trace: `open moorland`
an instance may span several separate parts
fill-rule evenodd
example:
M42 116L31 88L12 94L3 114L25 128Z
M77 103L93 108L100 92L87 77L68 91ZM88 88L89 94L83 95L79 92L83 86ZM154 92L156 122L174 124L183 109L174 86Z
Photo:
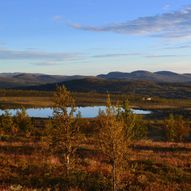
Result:
M68 120L72 120L69 115L65 115L55 114L52 119L34 118L28 117L24 110L13 117L8 114L1 116L0 121L0 162L1 166L0 171L0 190L74 190L79 191L108 190L113 190L113 160L117 159L116 179L118 179L117 190L148 191L152 190L163 191L189 191L191 187L191 160L190 125L190 110L191 104L189 100L184 98L180 99L173 98L145 97L141 95L111 94L111 104L122 103L127 97L131 107L135 108L148 109L152 111L151 115L139 116L127 112L123 121L108 113L91 119L87 118L77 118L75 122L70 123L77 126L80 134L79 142L74 144L72 139L70 139L71 143L75 149L72 153L72 163L71 170L66 170L64 155L68 147L60 150L60 146L65 147L66 142L62 140L61 133L62 128L56 132L51 130L56 123L55 127L64 128L63 124ZM66 106L59 100L67 98L68 93L63 98L53 92L26 90L0 90L0 104L2 109L28 107L54 107L56 102L62 105L56 105L62 109ZM112 159L101 149L99 140L102 126L108 120L107 116L109 116L109 126L118 127L114 130L114 143L118 144L118 140L122 141L122 147L127 144L127 149L123 148L116 153L116 158ZM70 94L76 101L76 105L82 106L95 105L105 105L107 96L107 93L84 92L80 93L74 92ZM122 138L123 134L117 130L122 124L127 129L131 127L127 132L125 142ZM72 133L76 141L79 137ZM171 113L175 117L168 117ZM53 150L58 147L58 152ZM111 149L110 144L106 148ZM122 154L125 154L123 158L120 158ZM50 147L53 143L54 147ZM120 160L118 164L118 156Z
M2 136L0 143L0 162L1 166L0 173L0 181L1 183L0 190L86 190L111 190L111 165L106 156L100 152L97 146L97 124L96 120L89 120L85 119L80 121L81 132L86 138L81 142L76 154L77 159L77 163L70 176L69 180L65 178L65 171L62 163L57 156L51 154L48 148L47 135L45 125L46 121L42 120L36 120L32 122L35 124L33 133L30 137L11 135ZM164 127L155 123L151 124L147 124L149 129L147 138L139 141L133 142L129 145L127 165L123 177L123 184L124 188L119 190L136 190L181 191L189 191L191 187L191 142L183 143L169 142L164 140ZM158 141L153 141L157 137Z

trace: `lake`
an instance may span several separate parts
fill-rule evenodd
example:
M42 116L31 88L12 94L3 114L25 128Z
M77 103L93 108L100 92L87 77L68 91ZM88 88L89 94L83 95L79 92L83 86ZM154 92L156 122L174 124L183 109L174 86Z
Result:
M82 117L87 118L93 118L97 116L100 110L104 110L105 112L106 107L104 106L89 106L85 107L77 107L77 111L75 113L76 115L79 111L80 112ZM27 113L30 117L36 117L45 118L52 117L53 109L51 108L28 108L30 109L26 109ZM147 115L147 114L151 114L151 111L148 110L132 109L132 112L136 114ZM8 111L14 116L19 109L9 109ZM4 110L0 110L0 114L1 116L4 112Z

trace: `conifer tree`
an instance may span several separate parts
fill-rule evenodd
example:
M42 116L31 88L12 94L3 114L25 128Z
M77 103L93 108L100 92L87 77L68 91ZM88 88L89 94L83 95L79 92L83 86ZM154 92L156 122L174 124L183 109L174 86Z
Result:
M77 117L76 119L74 115L75 109L75 102L73 98L70 93L65 87L61 86L62 87L57 87L57 89L54 96L54 107L53 116L50 129L49 130L49 145L50 151L58 157L60 161L63 165L66 171L66 176L68 176L70 172L73 168L75 163L75 158L76 150L79 148L81 137L79 130L79 128L77 122Z
M98 117L98 118L100 125L100 130L98 139L99 145L99 147L103 154L107 157L110 162L112 166L112 171L111 175L112 179L112 189L113 191L117 191L119 187L121 178L121 175L123 171L123 168L126 162L126 159L128 151L128 143L125 137L124 130L124 124L123 120L120 119L122 118L117 118L117 112L116 108L111 105L110 97L108 96L106 104L106 111L101 111Z
M164 121L165 127L165 132L167 140L172 141L177 141L175 142L182 141L187 137L189 136L190 130L189 123L181 116L175 116L172 114Z
M122 118L120 119L124 121L124 126L125 136L127 140L131 142L134 141L142 139L146 137L147 133L147 129L145 125L144 124L143 116L134 114L132 110L130 109L128 99L125 99L123 102L122 106L118 106L118 118Z
M0 128L2 132L2 133L7 134L11 134L15 133L16 130L15 125L13 119L13 117L12 117L10 112L8 110L4 110L6 111L2 114L0 122Z
M15 118L15 124L18 131L20 133L24 135L28 136L30 135L33 128L32 121L28 114L27 113L25 108L23 107L22 106L21 110L17 111Z

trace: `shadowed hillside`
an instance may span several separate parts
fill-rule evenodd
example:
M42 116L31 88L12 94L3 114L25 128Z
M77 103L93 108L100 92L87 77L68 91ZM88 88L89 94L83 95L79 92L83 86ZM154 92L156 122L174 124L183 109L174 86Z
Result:
M24 87L20 87L20 89L31 90L53 91L55 90L57 86L63 85L67 87L70 91L81 92L91 92L108 93L106 92L119 94L121 93L136 94L147 96L156 96L168 98L191 98L191 84L189 83L162 83L151 81L143 81L116 80L112 80L92 78L85 78L87 79L83 79L66 81L60 83L56 83L37 86Z
M86 77L84 76L76 75L72 76L52 75L45 74L27 73L0 73L0 88L9 88L21 86L27 86L44 84L62 82L60 81L64 81L76 79L81 79Z
M102 86L103 85L103 81L101 81L101 79L112 80L118 80L139 81L148 81L160 83L166 82L171 83L184 83L191 82L191 74L179 74L168 71L163 71L152 73L153 72L138 70L140 71L135 71L130 73L118 72L111 72L107 74L101 74L97 76L90 76L74 75L70 76L62 75L50 75L46 74L28 73L0 73L0 88L8 88L26 86L41 85L45 84L58 83L66 81L83 79L88 78L96 79L97 77L96 83L101 85ZM110 90L113 91L121 91L121 88L118 90L114 87ZM91 83L91 81L88 82L87 80L83 81L83 80L80 82L85 83ZM75 82L74 84L76 89L76 84L80 83L79 82ZM86 91L86 87L84 87L84 91ZM111 83L107 82L107 85ZM100 87L101 90L103 88L101 87ZM104 81L104 85L106 82ZM96 91L98 88L97 86ZM102 91L105 91L105 87L104 90ZM121 81L120 84L122 83Z

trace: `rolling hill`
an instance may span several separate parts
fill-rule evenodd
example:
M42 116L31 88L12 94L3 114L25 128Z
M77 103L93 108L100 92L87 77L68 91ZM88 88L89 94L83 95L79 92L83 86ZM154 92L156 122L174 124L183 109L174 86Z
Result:
M160 82L168 82L172 83L181 82L191 82L191 74L180 74L168 71L161 71L152 73L147 71L139 70L140 71L135 71L130 73L118 72L111 72L107 74L102 74L97 76L97 77L105 79L118 79L135 80L144 80Z
M111 80L111 79L116 80L140 81L147 81L175 83L180 83L191 82L191 74L187 73L188 74L179 74L168 71L161 71L152 73L152 72L140 70L139 71L135 71L130 73L120 72L111 72L107 74L102 74L95 76L89 76L75 75L71 76L61 75L50 75L46 74L30 73L0 73L0 88L11 88L25 86L43 85L46 84L57 83L66 81L83 79L88 78L92 78Z
M55 91L57 86L59 86L63 85L69 90L75 92L94 92L105 93L126 94L135 94L145 96L155 96L167 98L191 98L191 84L189 83L169 83L163 82L145 81L141 80L137 81L121 80L110 79L110 80L106 79L92 78L86 78L84 79L80 79L72 80L56 83L37 86L21 87L18 89L27 90L49 91Z
M107 74L103 74L96 76L83 76L77 75L73 76L51 75L44 74L12 73L0 73L0 88L7 88L31 90L54 91L58 85L63 85L67 87L70 91L83 92L104 92L115 93L119 93L137 94L147 96L156 96L174 98L191 98L191 74L179 74L168 71L162 71L153 73L146 71L135 71L130 73L116 72L112 72Z
M72 76L52 75L45 74L29 73L0 73L0 88L10 88L24 86L41 85L43 84L56 83L69 80L77 79L81 79L87 77L85 76L76 75Z

